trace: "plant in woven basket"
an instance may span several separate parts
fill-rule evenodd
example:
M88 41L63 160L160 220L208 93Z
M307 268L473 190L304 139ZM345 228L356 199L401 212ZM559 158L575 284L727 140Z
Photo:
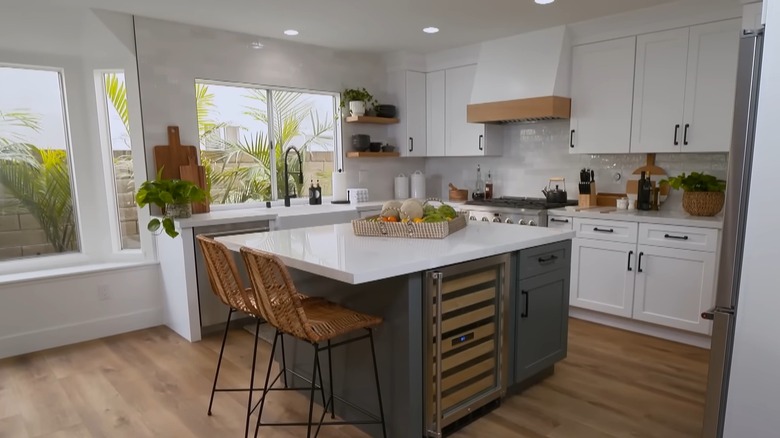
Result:
M725 195L726 181L718 179L714 176L703 173L693 172L689 175L682 173L681 175L660 181L660 184L667 184L677 190L681 189L684 190L683 199L683 209L690 214L696 216L713 216L719 213L723 207L725 200Z
M155 218L151 219L147 225L147 229L152 232L156 232L162 227L165 233L175 239L179 234L175 229L173 218L186 217L191 216L191 202L204 202L207 198L207 193L192 182L175 179L162 179L162 167L155 180L145 181L141 186L136 196L136 202L140 208L150 204L156 205L163 210L165 216L162 220Z

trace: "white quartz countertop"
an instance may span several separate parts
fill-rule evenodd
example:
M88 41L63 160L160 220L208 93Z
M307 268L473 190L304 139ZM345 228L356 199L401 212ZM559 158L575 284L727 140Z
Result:
M575 207L548 210L548 216L568 217L624 221L680 226L686 226L706 228L722 229L723 217L720 215L712 217L705 217L691 216L683 211L667 210L651 211L629 210L618 210L614 207L599 207L584 209L580 209Z
M444 239L415 239L355 236L351 224L342 224L221 237L216 239L235 252L244 246L272 253L280 257L287 266L318 275L352 284L360 284L413 273L556 242L572 239L576 234L572 231L533 227L506 227L488 223L473 223Z

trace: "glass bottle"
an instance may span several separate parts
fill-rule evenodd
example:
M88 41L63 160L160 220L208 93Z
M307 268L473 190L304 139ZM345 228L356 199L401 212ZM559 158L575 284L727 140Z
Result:
M316 200L315 204L317 205L321 205L322 203L322 191L319 180L318 179L315 188L315 196Z
M493 199L493 184L491 172L489 169L487 179L485 185L485 200L489 200Z
M481 169L479 164L477 167L477 178L476 182L475 191L474 193L479 197L484 197L484 182L482 178Z
M313 180L311 180L309 190L309 205L316 205L316 191Z

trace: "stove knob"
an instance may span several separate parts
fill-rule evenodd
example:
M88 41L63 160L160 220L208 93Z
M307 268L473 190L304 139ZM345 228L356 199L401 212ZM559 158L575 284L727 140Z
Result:
M507 224L513 224L513 221L509 218L507 218L504 222Z
M534 220L530 220L528 223L529 226L537 226L536 222Z
M471 216L470 215L469 220L474 221L478 220L477 219L475 216Z
M489 219L486 217L482 217L481 221L488 222L489 222Z
M526 221L524 219L520 219L517 224L520 225L526 225Z
M500 223L501 221L500 217L497 216L493 218L492 222L496 223Z

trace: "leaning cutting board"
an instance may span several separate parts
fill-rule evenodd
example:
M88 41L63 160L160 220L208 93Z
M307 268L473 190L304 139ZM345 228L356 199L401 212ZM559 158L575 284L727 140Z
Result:
M189 181L206 191L206 179L204 166L198 165L196 161L192 160L185 165L179 166L180 179L184 181ZM210 206L208 201L204 202L192 203L192 213L206 213L210 211Z
M198 151L196 147L191 145L181 145L179 130L178 126L169 126L167 130L168 134L168 145L158 145L154 147L155 165L158 172L162 169L162 178L167 179L181 179L180 167L189 165L191 163L197 163L197 159Z

